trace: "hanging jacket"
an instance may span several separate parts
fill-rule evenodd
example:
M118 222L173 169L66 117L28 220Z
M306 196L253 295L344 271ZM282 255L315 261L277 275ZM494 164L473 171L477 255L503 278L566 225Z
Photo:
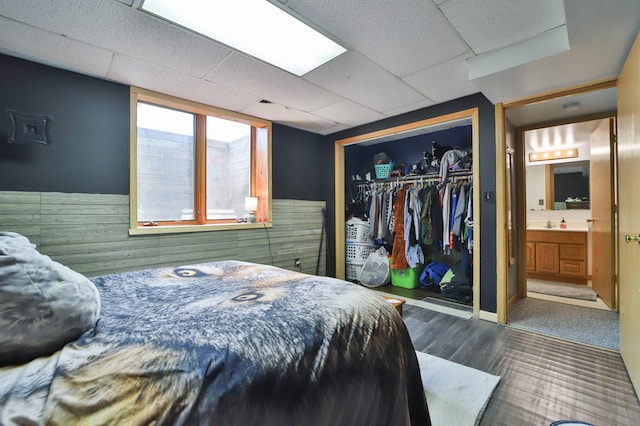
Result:
M458 149L451 149L443 154L440 164L440 175L441 182L445 182L447 178L448 174L449 168L461 159L465 157L467 154L466 152Z
M419 240L419 216L421 208L419 200L417 196L417 190L414 188L407 191L407 194L405 202L405 213L404 217L405 223L404 229L405 233L404 237L405 241L405 256L409 267L414 268L419 264L424 264L424 255Z
M451 190L449 185L445 185L443 188L442 213L443 228L442 237L442 247L444 255L449 255L450 253L449 237L450 227L451 198Z
M434 188L433 186L426 189L422 189L419 194L421 200L422 200L421 223L421 227L420 242L426 246L431 246L433 243L433 228L432 211L431 207L432 201L431 192Z
M432 230L432 246L442 247L441 246L443 231L442 206L440 196L440 192L435 186L431 191L431 208Z
M408 264L405 255L404 226L404 211L407 188L403 188L398 191L396 200L394 204L393 219L394 240L390 265L391 269L408 269Z
M467 248L470 254L473 250L473 223L474 225L473 216L473 186L470 186L469 191L469 199L467 211L467 215L465 219L465 224L467 228L467 235L468 233L467 242Z

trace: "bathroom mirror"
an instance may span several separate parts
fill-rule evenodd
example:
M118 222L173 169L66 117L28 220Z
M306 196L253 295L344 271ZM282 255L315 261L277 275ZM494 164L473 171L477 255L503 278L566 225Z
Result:
M527 165L526 170L526 202L527 210L549 210L590 209L590 161L584 161L563 162L541 165Z
M553 200L553 204L547 207L556 210L590 209L590 178L589 174L590 166L589 161L580 161L558 164L550 164L549 178L546 183L549 188L549 199Z

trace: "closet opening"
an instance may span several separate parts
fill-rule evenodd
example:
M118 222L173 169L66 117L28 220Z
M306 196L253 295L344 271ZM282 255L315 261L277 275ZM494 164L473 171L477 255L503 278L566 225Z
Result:
M472 109L419 121L335 141L336 181L336 274L339 278L358 283L375 291L404 299L413 304L426 303L446 308L451 307L478 317L480 288L479 233L479 200L475 200L474 187L478 189L478 109ZM369 257L373 252L376 261L372 264L379 269L372 277ZM380 274L386 267L380 262L386 254L388 262L388 275Z

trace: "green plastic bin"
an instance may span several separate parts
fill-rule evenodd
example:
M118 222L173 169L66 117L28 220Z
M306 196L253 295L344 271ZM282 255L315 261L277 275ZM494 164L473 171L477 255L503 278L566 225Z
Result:
M400 269L391 269L391 283L393 286L400 287L408 289L414 289L420 286L419 278L425 265L419 265L414 268Z

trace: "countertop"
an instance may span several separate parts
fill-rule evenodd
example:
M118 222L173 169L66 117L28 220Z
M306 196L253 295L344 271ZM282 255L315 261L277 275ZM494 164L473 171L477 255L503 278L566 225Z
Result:
M527 226L527 230L533 230L556 231L569 231L588 232L589 228L588 223L584 222L567 222L567 228L560 228L558 224L553 224L551 228L549 228L544 224L536 224L532 223Z

